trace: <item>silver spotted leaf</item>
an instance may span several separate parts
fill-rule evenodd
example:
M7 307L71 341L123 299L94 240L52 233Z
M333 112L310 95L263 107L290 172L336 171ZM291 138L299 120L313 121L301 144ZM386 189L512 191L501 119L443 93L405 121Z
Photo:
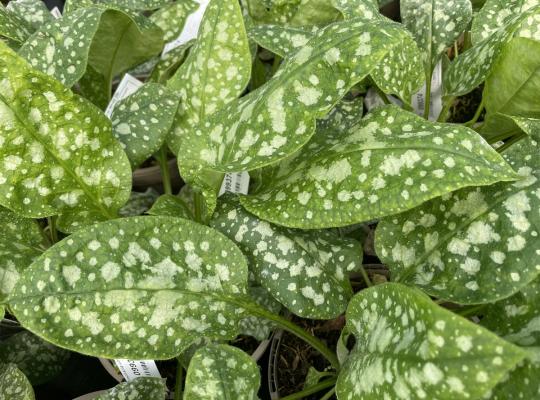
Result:
M257 365L249 355L237 348L227 345L217 345L213 344L200 348L192 358L187 371L183 400L213 400L232 399L255 400L260 383L260 373Z
M533 399L537 397L540 392L540 357L537 356L536 362L527 360L520 364L513 370L508 373L492 391L486 398L490 400L510 400Z
M42 243L43 239L37 221L20 217L8 210L0 208L0 251L0 256L2 260L0 263L0 302L4 302L8 298L20 276L21 271L30 265L44 250Z
M185 138L180 158L184 162L204 163L208 168L223 172L251 170L274 163L295 152L308 142L315 130L315 119L324 117L352 86L368 75L390 52L409 47L413 41L408 32L393 23L382 21L370 23L356 19L332 24L321 30L299 51L287 59L272 79L258 89L228 105L195 128L195 133ZM406 70L407 64L400 67Z
M377 227L375 241L378 255L390 268L395 279L416 285L431 295L457 303L466 304L485 303L508 297L528 284L540 273L540 242L537 235L540 230L540 151L537 141L530 139L512 146L504 156L522 177L515 183L500 183L494 186L461 190L433 200L405 213L384 219Z
M345 226L401 212L415 207L430 199L463 187L487 185L500 181L511 181L519 178L506 162L475 132L462 126L429 122L414 114L402 110L395 106L380 107L369 114L356 126L344 132L340 130L315 137L303 150L281 164L273 180L267 182L255 193L240 198L243 206L261 218L285 226L304 229Z
M92 0L97 4L102 4L122 8L136 10L153 10L158 9L169 4L173 2L173 0Z
M505 117L508 115L535 118L540 118L540 106L537 101L537 95L540 90L540 41L516 36L505 45L499 58L494 64L490 73L485 82L483 97L486 111L485 122L480 131L483 136L488 138L510 136L515 132L519 130L512 119ZM540 13L536 14L540 17Z
M0 73L2 77L0 85L0 155L3 161L0 165L0 203L22 216L37 218L60 214L76 215L83 212L88 213L90 222L115 216L116 212L128 199L131 185L131 172L128 160L120 145L112 136L111 123L105 115L84 99L74 94L53 78L33 69L4 44L0 42Z
M186 203L183 199L178 196L164 194L158 198L149 210L147 214L161 216L166 216L190 219L194 219L193 214L193 210L191 204Z
M92 0L65 0L64 2L63 13L64 16L77 10L81 8L90 7L94 5L94 1Z
M507 25L510 20L515 16L523 13L532 8L540 5L540 1L536 0L487 0L484 5L476 15L473 21L471 32L472 40L475 44L487 39L493 34L500 29L501 26Z
M0 37L8 39L20 44L24 43L31 34L32 33L32 29L26 21L21 17L9 11L2 5L0 5Z
M70 352L64 349L55 346L41 339L35 335L27 331L21 331L0 342L0 357L3 362L15 364L26 376L33 385L39 385L48 382L59 374L63 369L70 356Z
M103 10L96 8L83 8L58 19L52 19L46 23L26 41L19 51L19 55L23 57L35 68L54 77L70 88L84 75L87 66L89 49L98 27Z
M33 388L25 375L13 364L0 364L0 398L7 400L34 400L35 398Z
M9 2L6 8L12 13L25 20L32 30L33 31L37 30L44 24L53 20L54 18L43 1L39 0L15 0Z
M119 215L123 217L134 216L142 215L148 211L153 205L160 195L154 188L150 187L144 192L132 192L128 201L119 211Z
M170 130L178 107L178 97L166 87L156 83L146 83L134 93L118 102L111 115L112 126L114 135L122 145L130 161L133 170L159 150L165 142L166 137Z
M255 24L274 24L296 26L316 26L321 27L341 19L341 14L336 8L332 0L280 1L256 0L246 0L245 2L249 15Z
M433 399L444 400L481 398L512 368L527 354L518 347L506 342L487 330L435 304L430 298L419 291L396 283L387 283L364 290L352 298L346 313L347 326L356 338L356 344L339 375L336 390L338 400L421 399Z
M247 287L247 265L242 253L230 240L214 230L184 219L151 216L126 218L100 223L80 230L50 248L23 272L10 300L11 309L21 325L56 345L86 354L107 358L152 359L167 359L175 356L201 335L217 339L230 339L236 336L238 322L244 312L232 303L232 297L245 294Z
M308 31L302 28L276 25L256 25L251 27L248 33L250 38L254 40L259 45L282 57L286 57L290 56L302 48L316 33Z
M379 4L377 0L335 0L331 3L343 14L344 19L349 19L358 17L363 18L367 20L382 19L383 17L379 10Z
M167 42L177 38L183 30L187 17L199 7L199 3L193 0L183 0L185 1L174 2L163 7L158 10L149 17L151 21L161 28L164 33L163 39Z
M250 268L254 275L256 282L262 286L275 298L289 310L295 314L305 318L324 319L335 318L344 311L352 294L348 273L357 269L362 263L362 249L359 243L351 239L343 239L328 231L304 231L288 229L268 223L247 212L233 198L227 197L218 207L211 221L210 225L235 241L248 259Z
M96 397L94 400L157 400L166 400L167 388L164 379L155 377L140 377L130 381L121 383L104 393Z
M162 55L152 70L148 81L153 82L163 83L169 80L176 72L185 60L187 52L193 44L193 39L184 44L177 47Z
M248 316L240 321L240 334L251 336L260 341L268 339L275 326L272 322L266 319L253 316ZM258 286L253 287L249 287L248 292L253 301L272 313L277 314L280 312L282 307L280 303L275 300L265 288Z
M472 6L470 0L400 0L400 6L401 16L404 24L411 31L423 53L425 73L429 80L435 66L439 61L443 54L466 29L472 18Z

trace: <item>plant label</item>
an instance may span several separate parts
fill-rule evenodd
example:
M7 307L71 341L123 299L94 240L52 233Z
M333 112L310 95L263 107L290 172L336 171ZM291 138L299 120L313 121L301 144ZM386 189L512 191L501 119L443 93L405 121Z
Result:
M50 12L56 19L62 18L62 14L58 7L54 7Z
M131 381L137 378L142 377L156 377L160 378L161 376L157 367L156 363L152 360L137 360L119 359L114 360L121 373L127 381Z
M136 92L143 84L143 83L131 75L126 73L120 83L105 111L105 114L110 118L115 107L118 102L123 99Z
M250 178L248 172L238 172L234 173L226 173L224 178L219 193L219 197L226 192L234 193L247 194L248 192Z
M435 121L437 120L442 109L442 62L439 62L435 67L432 76L431 88L429 120ZM423 88L412 97L412 105L415 111L419 115L423 115L425 106L426 90L426 84Z

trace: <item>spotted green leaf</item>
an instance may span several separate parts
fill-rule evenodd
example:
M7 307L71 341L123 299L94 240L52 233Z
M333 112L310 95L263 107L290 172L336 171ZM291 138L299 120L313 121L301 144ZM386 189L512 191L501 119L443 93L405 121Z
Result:
M232 297L244 294L247 288L247 268L245 259L238 248L221 234L209 228L184 219L151 216L124 218L97 224L80 230L50 248L23 272L10 300L11 309L23 326L54 344L86 354L108 358L163 359L174 357L201 335L217 339L231 339L237 334L237 322L242 316L242 311L232 304Z
M160 57L153 69L149 78L149 81L163 83L169 80L176 72L185 60L187 52L192 45L194 41L190 41L173 49Z
M111 117L113 133L122 145L130 161L133 170L161 148L172 125L178 106L178 97L166 87L156 83L146 83L133 94L121 100L114 109Z
M159 194L156 190L150 187L144 192L132 192L128 201L119 211L119 215L124 217L129 216L136 216L141 215L147 212L158 198Z
M20 272L31 264L34 259L42 253L44 249L40 247L43 240L40 229L36 221L29 219L19 217L10 210L0 209L0 225L2 228L0 231L0 256L3 260L0 264L0 301L3 302L8 298L20 276Z
M117 7L122 8L137 10L153 10L158 9L169 4L173 2L173 0L94 0L95 3L109 5Z
M248 355L238 348L226 345L208 345L198 350L192 358L187 371L184 395L184 400L211 400L234 399L251 400L255 398L260 384L260 374L256 363Z
M192 0L175 2L162 7L150 16L150 20L160 27L164 33L163 39L166 41L170 41L178 37L184 27L187 17L199 7L199 3Z
M328 231L300 231L280 227L259 219L247 212L233 198L228 198L219 205L211 221L211 226L223 233L236 242L246 256L257 283L267 289L269 293L296 315L307 318L326 319L335 318L344 311L352 294L348 273L358 268L362 261L362 250L360 244L351 239L342 239Z
M293 153L303 146L314 133L315 119L326 115L351 87L365 77L390 53L410 46L413 40L406 31L395 24L379 21L367 24L364 20L351 20L333 24L317 32L316 36L291 57L287 59L274 77L260 88L229 104L195 128L195 133L185 138L180 156L183 161L196 160L217 171L234 171L251 170L276 162ZM405 70L408 65L401 65Z
M296 228L318 228L344 226L398 213L415 207L430 199L463 187L487 185L500 181L509 181L517 179L517 175L502 158L475 132L461 126L429 122L414 114L402 110L394 105L377 109L369 114L357 126L345 131L337 130L314 138L301 152L282 163L272 181L266 181L257 192L241 198L242 205L261 218L278 224Z
M536 361L530 361L527 360L508 373L506 377L502 379L500 383L495 387L487 398L490 400L510 400L533 399L537 397L540 392L540 356L536 353Z
M148 212L151 215L166 216L183 218L190 219L194 219L192 209L190 205L185 203L180 197L172 195L164 194L157 199Z
M540 5L540 1L536 0L488 0L474 18L471 31L473 43L478 43L488 38L503 26L507 24L515 15L519 15L536 6Z
M254 316L248 316L240 321L240 334L251 336L261 341L268 339L275 326L271 321ZM274 314L279 314L282 305L274 299L265 288L258 286L254 287L249 287L248 292L253 301Z
M44 24L53 20L54 18L43 1L39 0L17 0L8 2L7 8L10 12L25 20L32 30L33 31L37 30Z
M436 305L430 298L419 291L396 283L390 283L376 286L361 292L352 299L346 312L347 326L356 337L356 344L339 375L336 392L339 399L437 399L441 400L482 398L508 371L524 358L525 352L483 328Z
M472 6L470 0L401 0L400 5L401 16L404 24L413 34L419 46L423 52L425 74L429 79L436 64L438 63L446 49L451 46L461 33L465 31L472 17Z
M94 1L92 0L65 0L64 4L63 13L64 16L81 8L88 7L90 7L94 5Z
M131 183L131 173L128 161L120 145L112 136L110 122L103 114L87 101L71 92L56 80L32 68L4 44L0 42L0 73L2 77L0 85L0 134L2 162L0 166L0 204L23 216L36 218L59 214L76 215L83 212L91 214L91 221L114 216L116 211L128 199Z
M32 29L24 19L16 14L10 12L2 5L0 5L0 37L2 37L11 40L20 44L24 42L31 34Z
M103 10L95 8L83 8L62 18L49 20L21 47L19 54L23 57L35 68L54 77L69 87L73 86L83 75L86 70L89 49L98 27Z
M489 302L507 297L524 287L540 273L540 246L537 238L540 227L540 216L538 212L540 205L540 150L536 141L531 139L517 144L505 153L505 158L521 174L521 179L514 183L500 183L491 187L464 189L426 203L420 207L394 217L387 218L380 223L376 232L377 253L390 268L397 278L416 285L432 295L458 303L468 304Z
M39 385L51 380L61 372L70 356L70 352L46 342L38 337L27 331L21 331L0 342L0 357L3 362L15 364L26 376L33 385Z
M536 118L540 118L540 106L537 100L537 96L540 89L540 42L529 38L516 37L505 46L500 56L493 66L490 74L486 80L483 97L487 114L481 132L484 137L509 136L517 130L516 124L509 118L500 114Z
M140 399L151 400L165 400L167 392L167 388L164 379L153 377L140 377L131 381L121 383L110 390L96 397L94 400L136 400Z
M256 41L261 46L282 57L290 56L295 52L301 49L315 34L302 28L276 25L254 25L249 31L250 38Z
M0 398L8 400L34 400L35 398L33 389L30 383L24 374L13 364L0 364Z
M377 0L334 0L333 4L343 15L345 19L349 19L359 17L369 20L377 19L381 19L384 17L379 12L379 5Z

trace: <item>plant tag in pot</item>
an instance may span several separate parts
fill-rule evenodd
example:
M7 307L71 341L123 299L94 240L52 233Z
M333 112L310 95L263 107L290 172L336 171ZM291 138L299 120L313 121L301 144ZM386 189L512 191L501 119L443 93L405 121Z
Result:
M249 185L250 178L248 172L237 172L233 173L226 173L224 178L219 192L219 197L226 192L235 193L246 194L248 193Z
M54 7L50 12L56 19L62 18L62 14L58 7Z
M430 107L429 120L436 121L442 110L442 62L440 61L435 67L432 76L431 88ZM412 105L416 114L423 115L425 106L426 88L425 84L420 91L413 95L412 100Z
M121 373L127 381L130 381L140 377L156 377L160 378L161 376L157 367L156 363L152 360L135 360L119 359L115 359L114 361Z

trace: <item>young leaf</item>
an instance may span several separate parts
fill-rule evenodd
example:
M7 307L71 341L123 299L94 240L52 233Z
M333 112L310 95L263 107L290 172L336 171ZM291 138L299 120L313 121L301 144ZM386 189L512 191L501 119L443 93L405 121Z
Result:
M239 349L228 345L208 345L198 350L192 358L187 371L184 395L184 400L205 400L240 399L251 400L255 398L260 384L260 374L256 363L246 353Z
M260 341L267 339L275 326L271 321L254 316L248 316L240 321L239 328L240 326L240 334L251 336ZM265 288L258 286L255 287L249 287L248 291L250 296L254 301L256 303L275 314L279 314L282 305L274 299Z
M313 134L316 118L321 118L335 105L352 86L370 73L390 52L409 47L413 40L406 31L395 24L379 21L368 24L363 20L351 20L330 25L322 30L299 51L286 60L276 75L265 85L225 107L195 129L195 134L185 138L180 156L183 161L196 160L217 171L232 171L251 170L276 162L293 153L303 146Z
M237 202L229 198L220 203L210 225L236 242L246 255L257 283L266 288L268 292L295 314L305 318L326 319L335 318L344 311L352 293L348 273L358 268L362 260L362 250L360 244L351 239L342 239L327 231L315 231L305 232L280 227L261 220L245 211Z
M193 219L193 212L189 205L184 202L180 197L172 195L165 194L160 196L148 211L150 215L175 217L189 219Z
M0 5L0 37L6 38L20 44L25 42L27 38L31 35L32 30L25 20L17 15L10 12L2 5Z
M447 48L450 47L463 31L465 31L472 17L472 6L470 0L401 0L400 5L401 16L404 24L413 34L419 46L423 51L425 72L428 79L431 75L434 68Z
M24 19L31 28L32 31L37 30L46 23L54 20L54 18L43 1L39 0L17 0L15 1L10 1L7 6L7 10L12 14Z
M126 400L130 399L165 400L167 392L167 388L165 383L165 379L153 377L140 377L130 381L121 383L107 392L96 397L94 400Z
M70 352L61 348L52 345L27 331L21 331L0 342L0 357L3 362L15 364L26 376L33 385L39 385L48 382L61 372L70 356Z
M30 265L36 257L40 255L43 251L40 247L43 240L39 227L34 220L19 217L11 211L0 208L0 226L3 228L0 232L0 255L3 259L0 269L0 302L4 302L8 298L20 276L21 271Z
M537 99L540 88L540 42L529 38L516 37L506 44L500 56L493 66L490 74L486 80L483 96L487 114L481 132L484 137L493 137L507 134L509 137L517 128L514 122L501 114L534 118L540 118L540 106Z
M167 5L161 8L150 16L150 20L160 27L164 33L163 39L167 42L177 38L182 31L184 27L187 17L199 7L199 3L192 0L188 0L186 1L176 2Z
M200 335L217 339L230 339L236 335L238 320L242 318L242 310L232 303L231 296L245 294L247 287L247 264L239 249L229 240L214 230L187 220L168 217L131 217L100 223L80 230L50 248L23 272L9 303L15 315L23 326L54 344L86 354L108 358L165 359L173 357Z
M438 306L428 297L419 291L394 283L374 286L361 292L352 299L346 312L347 326L356 337L356 344L339 375L336 390L338 398L365 399L419 399L426 398L444 400L460 398L480 398L497 384L502 376L524 358L526 352L511 344L506 342L487 330Z
M24 374L13 364L0 364L0 398L12 400L34 400L35 398L33 389L30 383Z
M474 131L461 126L429 122L414 114L406 112L394 105L377 109L366 116L358 126L344 132L338 131L317 138L302 151L282 164L273 181L265 182L257 192L241 198L242 205L262 219L290 227L311 229L316 228L344 226L398 213L415 207L430 199L463 187L475 185L488 185L498 181L515 181L518 177L503 159Z
M133 169L137 167L162 147L173 122L178 106L178 97L167 88L159 84L153 83L146 83L133 94L120 101L114 109L111 118L114 136L121 142Z
M539 248L536 229L540 224L538 210L540 206L540 152L537 141L527 140L514 145L504 156L523 178L515 183L501 183L487 188L474 188L458 191L442 198L432 200L413 210L381 221L376 231L377 253L399 279L416 285L432 295L458 303L467 304L488 302L507 297L524 287L540 273Z
M120 206L128 200L131 183L131 173L128 160L120 145L112 136L110 122L99 110L82 98L75 95L56 80L33 69L4 44L0 42L0 69L3 78L0 87L0 137L3 144L0 151L3 161L0 165L0 203L22 216L37 218L60 214L76 215L82 212L90 212L95 220L113 217Z

